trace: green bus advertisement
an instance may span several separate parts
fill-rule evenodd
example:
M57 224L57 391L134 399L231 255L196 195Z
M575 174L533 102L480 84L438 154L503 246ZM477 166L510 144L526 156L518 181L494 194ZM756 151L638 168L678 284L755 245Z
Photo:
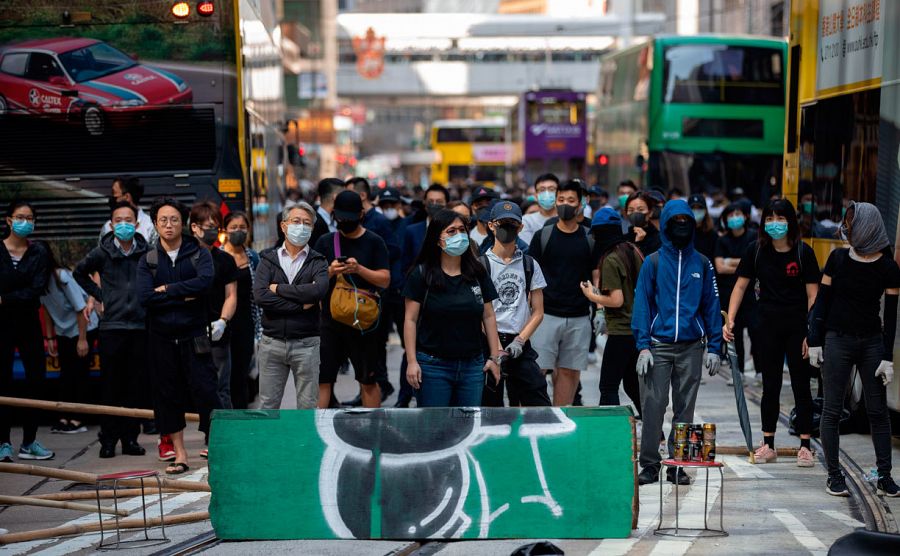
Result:
M267 210L280 196L284 110L281 61L275 0L227 0L178 2L173 0L0 0L0 203L23 197L35 203L37 215L34 238L47 240L65 262L72 265L97 242L102 225L108 218L108 199L114 177L124 175L137 176L146 189L140 204L146 210L154 197L167 194L188 203L207 198L223 205L223 211L245 210L252 215L255 247L271 245L275 234L275 219Z
M784 127L786 42L774 38L699 35L695 36L658 36L642 44L608 55L602 60L593 137L595 153L607 155L609 163L600 180L604 185L614 185L628 178L643 188L658 187L668 191L676 188L685 193L708 192L718 189L728 192L740 187L757 206L780 190Z

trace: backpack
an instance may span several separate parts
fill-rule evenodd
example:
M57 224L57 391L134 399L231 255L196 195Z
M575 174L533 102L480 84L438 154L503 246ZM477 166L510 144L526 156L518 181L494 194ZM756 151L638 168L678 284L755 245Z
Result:
M364 333L376 327L380 318L380 296L375 292L363 289L357 288L351 277L341 274L336 277L336 283L329 302L330 312L333 320ZM335 232L333 238L335 259L341 257L339 233Z
M534 272L534 260L529 254L523 254L523 265L525 277L526 289L526 296L530 296L532 280ZM491 267L489 259L486 255L480 255L479 260L486 270L489 278L491 277Z
M147 252L145 256L146 263L150 271L153 278L155 279L156 277L158 266L158 251L156 248L150 248ZM198 273L200 253L199 249L189 259L196 273Z
M539 233L540 237L541 252L542 256L546 253L546 249L548 245L553 229L556 226L552 224L543 227ZM593 254L595 242L590 230L579 224L579 227L583 228L590 252Z

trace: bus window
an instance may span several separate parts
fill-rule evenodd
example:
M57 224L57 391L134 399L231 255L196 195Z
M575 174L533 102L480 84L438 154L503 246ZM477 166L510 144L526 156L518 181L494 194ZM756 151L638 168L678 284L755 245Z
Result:
M437 130L437 142L442 143L450 143L454 142L463 143L501 143L505 142L505 128L499 127L465 127L461 128L441 128Z
M664 102L669 103L710 103L782 105L784 101L784 89L781 51L768 48L718 45L690 44L665 47L664 56Z

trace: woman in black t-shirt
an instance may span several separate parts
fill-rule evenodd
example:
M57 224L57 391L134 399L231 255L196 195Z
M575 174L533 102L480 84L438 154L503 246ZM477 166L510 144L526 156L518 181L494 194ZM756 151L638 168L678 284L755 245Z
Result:
M725 234L717 239L714 255L714 262L717 275L716 278L723 311L727 311L731 295L737 280L737 269L749 245L754 239L747 227L748 218L740 204L731 203L722 214L722 221L726 230ZM744 295L736 316L733 330L735 349L740 367L740 372L744 371L745 350L743 332L747 329L752 343L755 343L756 319L756 304L755 295ZM758 350L753 348L755 372L760 373L759 362L756 357Z
M442 210L434 216L428 226L418 258L408 277L403 293L406 299L404 333L407 368L407 379L412 387L418 390L418 407L480 406L485 372L491 372L498 383L500 379L499 359L500 345L492 303L498 296L490 278L470 247L465 219L451 210ZM485 363L482 353L483 328L492 357Z
M628 241L636 245L645 258L658 250L662 246L659 229L653 224L654 214L657 219L660 210L655 198L647 193L638 191L628 197L625 210L626 216L632 227L628 235Z
M828 474L826 492L837 497L849 495L838 461L839 441L839 423L851 369L856 366L862 383L878 469L877 495L900 496L900 490L891 477L891 436L890 419L886 403L886 387L893 379L893 347L896 328L898 296L900 292L900 269L893 259L881 215L874 205L867 203L853 203L847 210L841 231L851 248L833 250L827 261L809 327L810 362L817 367L823 364L824 403L821 428L821 436ZM882 295L884 295L884 318L879 317Z
M758 354L759 366L763 379L763 392L761 406L763 441L754 454L756 463L771 463L777 460L774 441L780 407L780 395L783 377L783 361L787 359L797 415L795 425L801 439L801 447L797 456L797 465L803 467L813 467L814 461L810 446L810 434L812 430L812 401L810 389L811 370L807 361L806 326L808 311L815 301L820 273L814 251L802 241L795 211L791 203L785 199L776 199L769 202L763 211L759 239L749 245L737 269L738 278L730 298L727 323L722 329L726 341L734 341L735 319L747 288L753 283L758 297L758 325L754 349Z

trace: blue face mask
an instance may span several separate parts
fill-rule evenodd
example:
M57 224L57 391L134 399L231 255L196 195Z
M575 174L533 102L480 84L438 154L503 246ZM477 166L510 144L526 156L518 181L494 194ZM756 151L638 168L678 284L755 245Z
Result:
M741 216L733 216L727 219L727 224L728 228L734 230L739 229L744 227L745 223L745 217Z
M549 210L553 208L556 204L556 193L549 191L540 191L537 196L537 201L540 207L545 210Z
M444 240L445 245L443 248L444 252L452 256L461 256L469 247L469 239L467 234L462 233L458 233Z
M289 224L287 227L286 237L289 242L298 247L302 247L308 244L312 233L312 227L305 224Z
M707 211L704 209L691 209L695 220L698 224L704 220L705 220Z
M764 226L765 231L772 239L776 240L783 239L787 235L788 229L788 224L785 222L767 222Z
M115 237L121 241L130 241L134 236L136 231L136 227L133 223L127 222L120 222L115 224L114 229L114 233Z
M29 236L33 232L34 228L34 223L30 221L24 220L13 220L12 228L12 232L18 236L24 238Z

